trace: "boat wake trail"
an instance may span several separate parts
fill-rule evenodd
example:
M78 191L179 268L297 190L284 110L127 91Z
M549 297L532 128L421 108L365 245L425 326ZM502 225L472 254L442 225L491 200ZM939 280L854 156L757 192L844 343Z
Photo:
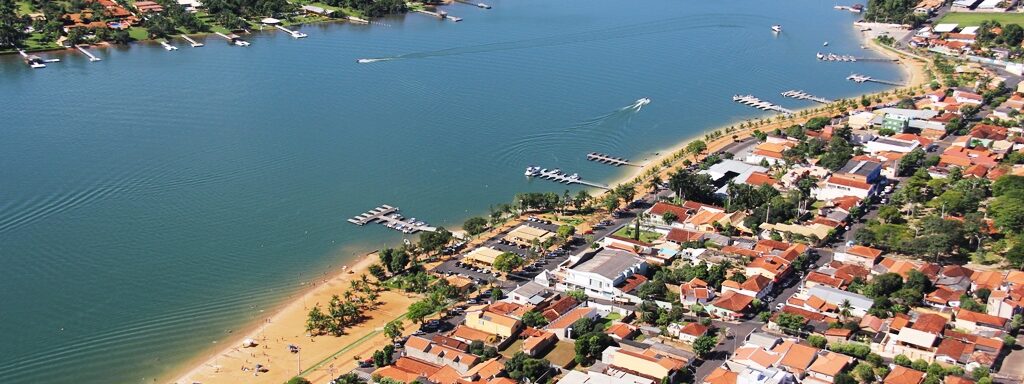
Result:
M688 16L649 22L631 24L601 29L523 40L491 43L472 46L449 48L440 50L417 52L389 57L358 59L357 63L371 63L407 59L418 59L447 56L473 54L493 52L558 46L636 37L647 35L703 29L738 29L745 28L751 21L745 19L757 19L756 15L734 15L722 14L714 15ZM729 20L730 23L722 23L723 19Z
M628 106L621 108L620 111L632 110L634 112L639 112L642 108L650 103L651 99L645 97L635 101L634 103Z

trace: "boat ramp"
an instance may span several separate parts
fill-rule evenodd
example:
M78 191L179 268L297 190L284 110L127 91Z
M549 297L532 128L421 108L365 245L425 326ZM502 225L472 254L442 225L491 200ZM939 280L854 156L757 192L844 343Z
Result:
M449 15L444 11L433 12L425 10L416 10L416 12L432 16L438 18L442 20L449 20L454 22L458 22L462 21L462 18L454 16Z
M94 62L96 61L100 61L101 59L97 57L92 54L82 46L80 45L75 45L76 48L88 57L90 61Z
M873 78L869 76L857 74L852 74L846 79L859 83L870 82L874 82L884 84L896 86L903 86L904 84L897 82Z
M308 36L307 34L298 31L294 31L280 25L274 25L274 27L285 32L290 34L293 38L304 38Z
M790 90L781 93L782 96L796 99L801 100L808 100L816 102L823 104L829 104L834 101L827 99L819 97L806 93L801 90Z
M532 166L527 168L526 175L529 177L543 179L565 184L579 184L602 189L611 189L606 185L585 180L584 180L577 174L567 174L558 169L549 170L549 169Z
M733 100L740 103L759 109L767 111L774 111L785 114L790 115L794 113L793 111L776 104L762 100L752 95L734 95Z
M184 34L180 36L185 40L189 42L193 48L202 47L205 45L202 43L200 43L186 35L185 36Z
M382 205L378 207L347 220L350 223L361 226L372 223L379 223L389 228L394 229L407 234L411 234L423 231L436 231L436 228L428 225L424 221L419 221L414 218L405 219L399 212L399 208L386 205Z
M629 162L629 160L623 158L615 157L605 154L596 152L592 152L587 154L587 160L615 166L617 167L625 165L634 166L638 166Z

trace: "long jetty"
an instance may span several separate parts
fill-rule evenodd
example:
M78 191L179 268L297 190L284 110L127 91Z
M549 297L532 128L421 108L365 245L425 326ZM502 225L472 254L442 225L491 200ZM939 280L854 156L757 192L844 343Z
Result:
M182 34L181 37L185 40L189 42L193 48L199 47L203 47L205 45L202 43L200 43L186 35Z
M529 176L552 181L565 184L579 184L602 189L610 190L609 186L602 184L581 179L577 174L569 175L557 169L552 170L544 169L539 169Z
M464 0L454 0L457 2L469 5L475 6L482 9L490 9L493 8L489 5L481 2L479 3L473 3L472 1Z
M462 21L462 18L454 16L448 15L446 11L433 12L425 10L416 10L416 12L428 15L444 20L446 19L454 22L458 22Z
M307 37L307 34L298 31L294 31L280 25L274 25L274 27L285 32L290 34L293 38L303 38Z
M884 84L898 86L903 86L904 84L899 82L884 80L873 78L869 76L856 74L852 74L846 79L859 83L870 82L874 82Z
M816 102L823 104L829 104L834 101L827 99L815 96L807 93L801 90L790 90L781 93L782 96L796 99L801 100L808 100Z
M793 111L776 104L762 100L752 95L734 95L733 100L740 103L759 109L767 111L774 111L785 114L790 115L794 113Z
M102 60L101 59L97 57L90 53L90 52L80 45L75 45L76 48L84 54L89 57L89 60L93 62L98 61Z
M629 162L626 158L615 157L605 154L596 152L592 152L587 154L587 160L610 165L618 167L623 165L632 166L637 166Z
M899 60L892 58L879 58L859 57L851 55L838 55L833 53L823 54L819 52L815 55L819 61L834 62L859 62L857 61L866 62L894 62Z
M418 221L414 218L406 219L398 212L399 208L386 205L382 205L378 207L349 219L347 221L353 224L361 226L372 223L379 223L389 228L408 234L416 233L422 231L436 231L438 228L427 225L425 222Z

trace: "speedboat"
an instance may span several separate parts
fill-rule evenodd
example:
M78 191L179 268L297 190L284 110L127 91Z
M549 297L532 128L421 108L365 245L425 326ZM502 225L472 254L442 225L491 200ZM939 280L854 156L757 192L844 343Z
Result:
M644 97L645 98L638 99L636 103L637 106L643 106L649 104L651 101L651 99Z
M782 31L782 26L778 24L774 24L776 25L772 25L771 30L774 32L778 33Z
M822 60L825 56L821 53L819 51L816 55L816 56L818 60Z
M534 166L531 166L527 167L525 172L525 176L529 176L528 177L537 175L540 171L539 167Z
M828 40L827 42L826 40L823 44L823 46L828 46L829 44Z
M574 173L568 178L575 180L576 180L580 179L580 175L579 177L578 173Z

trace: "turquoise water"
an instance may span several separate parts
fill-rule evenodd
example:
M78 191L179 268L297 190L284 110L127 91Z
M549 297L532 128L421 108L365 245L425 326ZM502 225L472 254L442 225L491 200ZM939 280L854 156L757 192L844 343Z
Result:
M301 27L310 37L298 41L280 32L249 36L251 48L232 47L213 36L205 47L167 52L155 44L93 51L105 60L90 63L79 54L45 54L65 61L34 71L12 56L0 57L0 134L0 377L4 383L149 383L249 323L303 288L300 284L351 261L355 254L399 241L399 234L381 227L355 227L344 220L380 204L396 205L405 213L438 225L454 226L521 191L563 191L565 186L521 177L527 164L561 168L602 183L617 178L624 171L585 161L585 152L596 151L642 160L706 129L756 116L761 112L731 102L732 94L749 93L795 108L811 104L782 98L777 92L798 88L831 99L883 88L844 80L853 71L891 80L901 77L897 66L878 63L818 63L813 56L829 40L828 52L865 55L850 24L856 17L817 0L705 2L654 0L648 2L492 0L493 10L455 4L447 9L466 21L452 24L416 14L380 20L378 25L323 24ZM654 101L639 111L624 108L643 96ZM389 58L372 64L356 64L358 58ZM785 32L775 37L768 27L782 23Z

